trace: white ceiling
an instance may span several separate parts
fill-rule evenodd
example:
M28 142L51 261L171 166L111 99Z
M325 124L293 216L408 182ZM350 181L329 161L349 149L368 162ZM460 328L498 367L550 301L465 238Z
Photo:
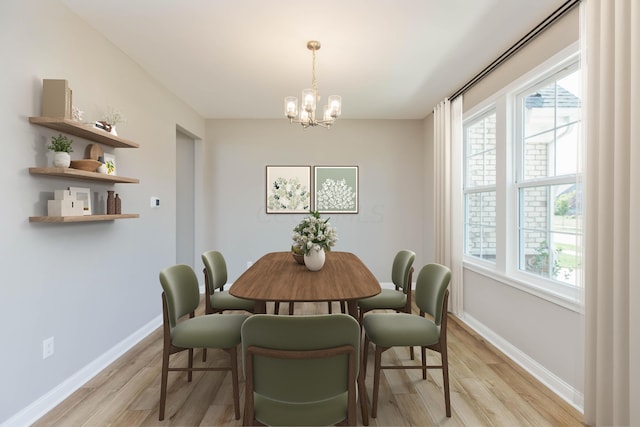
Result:
M283 100L286 95L300 96L300 90L310 86L312 55L306 47L307 40L319 40L323 46L317 53L316 68L319 91L324 100L330 94L340 94L343 99L342 117L352 119L421 119L428 115L439 101L454 92L565 2L565 0L332 0L314 1L248 0L62 0L68 7L127 54L151 75L206 118L283 118Z

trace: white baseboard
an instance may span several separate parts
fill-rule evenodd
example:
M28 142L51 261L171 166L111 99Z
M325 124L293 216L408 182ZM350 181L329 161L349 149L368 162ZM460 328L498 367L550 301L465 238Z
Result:
M32 424L56 406L113 362L129 350L143 339L162 325L162 314L148 322L148 323L99 357L51 390L34 402L4 422L0 427L21 427L28 426Z
M532 375L573 407L583 413L584 397L582 393L560 378L503 338L487 327L472 316L465 313L460 319L466 324L483 337L504 354Z

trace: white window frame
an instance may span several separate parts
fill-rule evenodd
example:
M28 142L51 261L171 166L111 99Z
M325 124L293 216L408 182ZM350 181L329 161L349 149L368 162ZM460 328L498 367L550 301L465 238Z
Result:
M517 95L527 88L569 66L579 60L580 51L578 43L574 43L467 111L463 115L463 126L487 114L494 109L496 113L496 219L496 258L495 263L485 261L474 256L463 255L463 264L465 268L507 285L511 286L577 312L583 312L583 285L575 286L565 285L519 270L519 237L513 238L518 235L518 202L516 180L516 145L514 141L516 130L515 104ZM582 285L584 278L578 277L577 282ZM466 218L462 218L463 226L466 222ZM557 182L563 182L559 176Z

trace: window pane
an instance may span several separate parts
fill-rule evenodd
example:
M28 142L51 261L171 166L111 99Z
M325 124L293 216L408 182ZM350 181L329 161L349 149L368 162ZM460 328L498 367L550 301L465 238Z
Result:
M579 184L530 187L520 190L520 259L519 268L524 271L571 285L577 285L576 276L580 269L581 249L582 209L581 202L581 188Z
M496 115L493 113L472 123L465 128L465 187L468 188L495 184L496 170Z
M496 193L493 191L486 192L472 193L465 196L466 225L465 230L465 253L488 261L495 262L496 250Z
M572 174L577 173L577 149L580 133L581 104L580 93L580 71L575 71L569 75L526 94L523 98L523 116L522 131L524 140L522 176L524 180Z

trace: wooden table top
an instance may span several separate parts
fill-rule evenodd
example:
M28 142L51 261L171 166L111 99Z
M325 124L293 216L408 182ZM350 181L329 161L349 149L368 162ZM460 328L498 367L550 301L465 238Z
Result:
M275 252L266 254L257 261L238 278L229 289L229 293L237 297L261 301L309 302L330 301L351 301L372 296L378 294L381 290L380 284L370 271L358 257L352 253L331 251L326 253L326 260L322 269L314 272L310 271L303 265L297 263L292 256L291 252Z

